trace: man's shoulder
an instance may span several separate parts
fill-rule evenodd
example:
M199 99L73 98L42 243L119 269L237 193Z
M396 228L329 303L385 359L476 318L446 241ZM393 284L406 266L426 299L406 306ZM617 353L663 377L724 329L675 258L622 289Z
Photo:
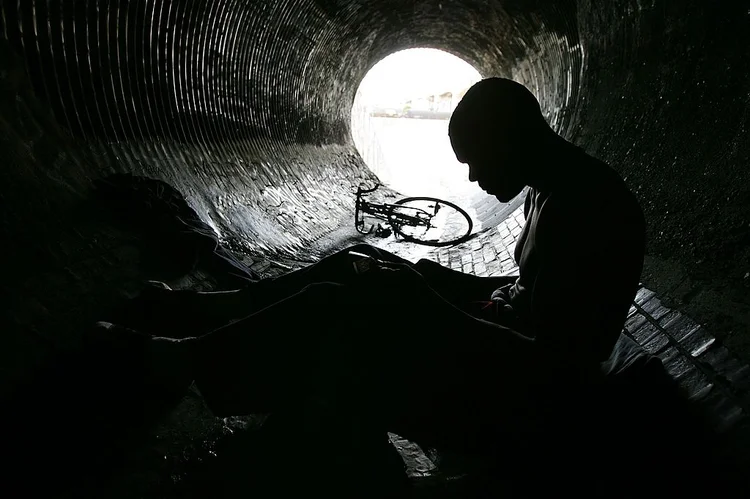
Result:
M640 239L641 233L645 231L645 222L642 211L637 200L618 173L603 162L591 157L598 166L586 182L576 184L574 189L544 193L537 193L538 219L536 225L536 239L540 247L559 249L564 241L566 247L578 252L589 245L583 241L595 239L601 246L606 246L606 241L618 241L624 238Z
M588 153L582 151L582 157L585 164L585 171L588 173L590 181L587 186L589 188L596 188L601 191L603 196L609 197L614 194L618 196L631 192L626 181L615 167L609 163Z
M584 203L589 205L591 209L598 209L599 213L611 215L611 211L640 211L637 200L626 181L615 167L602 159L596 157L577 147L577 157L582 166L580 179L574 184L576 192L571 197L577 205Z

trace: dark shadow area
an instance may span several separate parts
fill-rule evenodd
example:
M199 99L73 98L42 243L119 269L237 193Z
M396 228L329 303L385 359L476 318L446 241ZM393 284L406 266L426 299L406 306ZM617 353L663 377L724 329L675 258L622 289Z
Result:
M219 244L219 238L215 231L199 217L195 210L189 206L183 195L166 182L132 174L116 174L95 181L91 199L81 209L82 216L86 211L97 212L111 224L123 230L136 235L145 243L142 248L145 252L144 262L156 262L154 267L143 269L153 275L155 279L171 280L195 271L199 265L218 280L216 284L220 289L231 289L239 287L258 278L249 268L223 244Z
M183 477L174 484L166 475L150 491L150 497L200 498L207 497L286 497L290 494L312 493L344 497L372 497L485 497L493 491L515 497L536 497L549 494L571 494L586 497L726 496L733 490L745 490L739 461L723 447L723 440L710 430L710 416L701 410L700 403L686 401L656 362L632 375L610 380L606 387L573 398L570 393L549 412L548 418L520 441L497 439L497 435L474 435L479 446L472 449L448 449L454 460L432 476L405 481L402 462L390 444L379 453L360 454L341 423L332 419L317 443L301 433L305 423L297 413L271 415L263 426L240 430L217 441L212 448L195 451L201 458L168 466L157 461L141 463L146 469ZM121 468L131 452L146 443L149 429L173 409L183 394L156 390L139 376L140 351L135 347L123 350L70 353L46 370L3 406L12 409L3 415L5 451L12 458L5 483L21 486L30 495L53 497L98 497ZM457 433L470 432L471 421L455 422ZM734 432L721 437L732 443Z
M71 352L59 355L55 363L37 372L35 378L22 385L16 393L2 400L7 410L2 417L4 447L13 457L4 471L7 475L4 481L9 490L21 490L30 495L42 494L52 497L75 497L102 486L123 466L130 450L144 444L147 430L172 410L184 394L155 391L133 366L140 353L134 348L107 352L100 349Z

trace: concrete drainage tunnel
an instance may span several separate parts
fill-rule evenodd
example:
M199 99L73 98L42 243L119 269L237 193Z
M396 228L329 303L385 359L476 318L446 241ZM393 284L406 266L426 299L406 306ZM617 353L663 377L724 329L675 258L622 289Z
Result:
M748 144L750 10L740 2L720 5L696 0L536 1L504 0L380 0L142 1L3 2L2 15L2 150L6 165L2 172L3 236L8 266L3 281L5 315L2 393L7 394L65 350L75 348L80 330L97 319L97 311L113 304L143 279L160 277L141 269L127 237L87 210L93 181L118 172L164 180L183 194L196 213L234 250L277 271L317 258L341 244L341 226L351 224L355 186L375 179L355 149L350 132L351 110L357 88L370 67L393 52L416 47L438 48L470 62L484 77L505 76L523 83L534 92L555 131L616 168L640 200L649 222L645 283L712 330L722 342L746 359L748 351L750 243ZM585 228L585 215L570 221L571 245Z

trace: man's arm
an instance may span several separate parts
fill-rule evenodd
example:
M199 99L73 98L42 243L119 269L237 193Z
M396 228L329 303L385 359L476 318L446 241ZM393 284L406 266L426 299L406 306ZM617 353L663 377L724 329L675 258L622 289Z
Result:
M489 300L493 292L497 289L515 282L516 277L510 276L482 277L457 271L443 266L431 260L421 259L415 265L416 269L421 273L432 288L451 303L457 303L475 300Z

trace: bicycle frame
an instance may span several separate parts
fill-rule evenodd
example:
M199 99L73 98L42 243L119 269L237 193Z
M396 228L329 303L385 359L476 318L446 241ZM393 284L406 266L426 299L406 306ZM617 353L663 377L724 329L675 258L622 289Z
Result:
M431 219L437 212L439 208L436 204L435 213L431 214L425 210L417 208L409 208L415 211L416 215L410 215L393 211L397 209L405 209L405 207L396 204L380 203L371 203L363 199L363 195L373 192L379 188L380 184L376 184L372 189L364 189L360 186L357 188L355 210L355 227L357 231L363 234L371 234L375 226L371 226L366 232L363 228L364 224L364 220L360 220L360 214L365 213L372 216L377 219L383 220L388 224L395 228L397 233L400 226L407 225L416 227L423 226L429 228ZM419 217L420 213L424 215L424 218Z
M355 229L362 234L371 234L374 229L377 236L386 237L392 233L396 238L423 245L438 247L454 245L469 240L473 226L471 217L464 209L452 202L429 196L417 196L401 198L393 204L387 203L372 203L365 200L364 195L371 193L379 188L380 184L376 184L373 188L366 189L359 185L356 192L355 215ZM453 220L447 239L430 238L430 230L437 229L439 234L443 234L448 219ZM374 224L365 230L364 214L379 220L384 220L385 225L378 223L376 229ZM443 207L448 207L447 217L437 217L438 213ZM418 234L410 230L402 230L407 227L420 229L424 227L424 233ZM419 203L428 203L424 210ZM456 233L456 227L463 227ZM435 218L437 225L432 225Z

